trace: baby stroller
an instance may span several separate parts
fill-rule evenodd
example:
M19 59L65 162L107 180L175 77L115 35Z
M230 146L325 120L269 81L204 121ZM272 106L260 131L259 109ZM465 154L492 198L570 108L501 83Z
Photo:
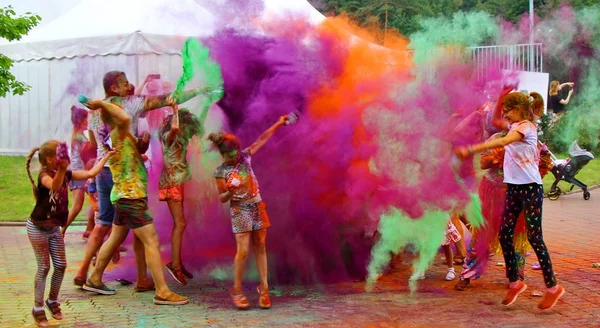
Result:
M556 158L550 151L553 166L550 171L554 175L555 179L548 194L548 198L553 201L558 199L562 192L562 190L556 185L562 180L571 184L570 191L576 186L583 190L583 197L586 201L590 198L590 194L587 189L587 185L580 181L575 177L579 171L593 159L594 159L594 155L588 151L580 148L580 147L575 140L569 148L569 154L572 158L560 159Z

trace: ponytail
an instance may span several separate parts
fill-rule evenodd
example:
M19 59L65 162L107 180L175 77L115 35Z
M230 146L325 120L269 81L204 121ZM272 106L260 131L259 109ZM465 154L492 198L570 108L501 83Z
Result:
M26 162L26 167L28 176L31 183L33 187L33 191L35 199L37 200L37 195L38 193L37 186L31 174L30 170L30 166L31 160L35 154L35 153L39 151L40 147L36 147L31 150L27 157Z

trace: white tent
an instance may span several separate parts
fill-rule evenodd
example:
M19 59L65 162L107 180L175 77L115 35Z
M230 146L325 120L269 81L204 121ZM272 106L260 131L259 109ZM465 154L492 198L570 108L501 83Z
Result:
M175 82L181 73L181 58L179 54L185 37L210 35L216 28L227 26L218 21L218 6L209 10L201 5L199 0L84 0L56 19L33 30L19 42L8 43L0 41L0 52L16 61L12 71L16 78L32 86L31 90L22 96L10 96L0 99L0 154L21 154L49 139L69 140L72 127L70 123L70 107L76 103L76 95L81 93L96 97L103 97L101 80L104 73L111 70L120 70L125 72L131 82L137 85L150 73L159 73L164 81ZM265 0L263 16L278 16L288 12L300 13L315 24L325 18L305 0Z

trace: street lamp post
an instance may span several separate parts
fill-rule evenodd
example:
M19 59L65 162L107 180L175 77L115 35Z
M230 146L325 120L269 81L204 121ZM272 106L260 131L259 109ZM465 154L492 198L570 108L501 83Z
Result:
M534 56L533 52L534 46L533 47L534 39L534 4L533 0L529 0L529 25L530 29L529 42L530 43L529 50L529 70L532 71L536 68L535 67L533 63L534 61Z

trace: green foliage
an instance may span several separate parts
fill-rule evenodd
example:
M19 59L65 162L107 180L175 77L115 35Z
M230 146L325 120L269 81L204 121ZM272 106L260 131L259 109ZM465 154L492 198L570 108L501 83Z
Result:
M32 14L28 12L23 15L18 16L11 6L0 8L0 37L11 41L20 40L22 36L27 34L32 28L38 25L41 20L40 16ZM21 95L25 92L31 88L24 83L16 80L16 78L9 72L13 65L13 61L9 58L1 54L0 55L0 97L5 97L8 92L12 92L15 95Z
M529 1L525 0L516 1L512 0L324 0L318 1L314 0L315 5L325 14L333 13L337 15L343 13L362 26L372 26L376 22L381 28L386 28L386 11L387 13L387 27L399 31L407 37L416 32L421 31L423 27L419 22L421 18L438 17L450 17L458 12L482 11L494 16L499 16L514 23L518 22L522 15L529 12ZM570 3L575 9L600 3L600 0L534 0L535 14L543 17L551 10L558 7L562 3Z

